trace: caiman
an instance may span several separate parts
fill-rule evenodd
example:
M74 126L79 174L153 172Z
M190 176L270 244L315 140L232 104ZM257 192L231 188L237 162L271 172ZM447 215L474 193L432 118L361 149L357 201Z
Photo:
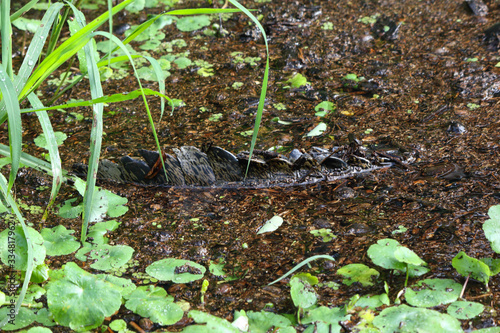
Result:
M331 150L315 147L306 153L295 148L287 157L275 152L258 150L254 152L245 178L249 157L248 152L243 152L236 155L219 147L211 146L203 150L190 146L185 146L172 150L176 155L162 154L165 168L162 168L158 152L142 149L138 151L144 160L136 159L126 156L122 157L117 163L104 159L99 162L97 178L122 183L131 183L149 186L182 187L213 188L253 188L284 187L313 184L323 181L333 181L339 179L346 178L388 167L401 162L403 155L395 151L391 153L380 153L366 149L358 145L351 144L346 146L336 147ZM73 166L74 173L79 176L86 176L88 166L78 163Z

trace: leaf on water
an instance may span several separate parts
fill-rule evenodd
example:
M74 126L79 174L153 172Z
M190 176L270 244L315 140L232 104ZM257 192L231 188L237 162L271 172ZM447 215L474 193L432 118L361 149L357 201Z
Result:
M89 330L100 326L103 322L105 317L113 315L121 307L121 294L112 284L104 281L80 268L74 262L69 262L64 267L64 275L60 280L50 281L47 294L47 303L50 311L55 319L60 325L67 326L76 331Z
M257 233L257 234L261 234L275 231L276 230L282 225L283 221L283 219L279 216L274 216L269 220L261 227Z
M488 214L490 219L486 221L483 225L483 229L485 233L486 238L490 241L492 249L497 253L500 253L500 205L496 205L489 208Z
M461 285L450 279L424 279L406 290L405 294L405 298L408 304L418 307L433 307L450 303L456 301L460 295L462 287Z
M452 266L456 269L458 273L465 277L469 275L473 278L484 283L487 287L489 280L490 275L491 277L491 272L487 264L477 259L468 256L465 252L462 251L453 258L452 262Z
M181 31L188 32L198 30L205 27L210 25L210 20L209 16L205 15L199 15L195 16L189 16L183 17L177 20L176 24L178 29Z
M346 278L342 282L349 286L356 282L360 283L364 287L368 286L372 286L374 285L373 281L379 277L380 273L376 270L369 267L363 264L349 264L337 270L337 274L344 276Z
M462 301L456 301L448 306L447 311L448 314L458 319L464 320L468 320L478 316L483 312L485 308L482 304L474 302ZM500 331L500 327L499 329L498 331Z
M162 281L172 281L176 283L186 283L198 280L204 277L206 269L205 267L194 262L187 260L169 258L161 260L155 262L146 268L146 272L153 277Z
M74 230L67 230L63 225L59 225L51 229L45 228L41 230L41 235L44 240L44 245L47 251L47 255L54 256L67 255L77 250L80 246L80 244L72 234L74 233Z
M327 126L325 123L321 122L312 130L308 133L306 135L307 137L311 137L318 136L322 135L325 130L326 132Z
M21 225L17 225L13 231L13 235L8 233L12 233L11 229L6 229L0 233L0 260L6 265L10 264L14 259L14 269L24 271L27 269L28 252L28 246L24 232ZM33 248L34 262L34 266L40 265L43 263L46 256L46 250L43 244L43 238L36 230L30 227L27 227L28 232Z

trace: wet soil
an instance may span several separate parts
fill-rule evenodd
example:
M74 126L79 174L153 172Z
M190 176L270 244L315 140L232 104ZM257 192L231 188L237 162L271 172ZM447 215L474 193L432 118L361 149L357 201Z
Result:
M308 1L304 0L258 4L242 1L247 7L256 8L268 35L271 67L267 100L257 147L264 150L277 145L291 148L330 147L348 142L347 135L352 133L366 145L396 145L415 152L418 158L409 168L397 167L360 177L307 187L248 190L179 190L100 183L103 187L128 198L129 213L117 219L123 224L111 236L111 244L126 244L134 248L139 265L133 270L141 271L154 261L168 257L189 259L204 265L224 260L226 273L239 279L227 282L212 275L204 304L200 303L201 280L187 285L159 284L178 300L187 300L191 306L230 320L235 310L260 310L272 302L277 313L294 313L286 280L273 286L265 286L308 257L328 253L336 258L336 262L315 262L309 270L322 281L342 282L335 270L348 263L363 263L373 267L366 254L367 248L381 238L394 238L415 252L428 263L431 270L425 277L451 278L463 284L464 280L452 267L451 260L461 249L474 258L495 257L481 229L489 207L500 202L499 156L500 82L498 35L485 35L484 31L500 20L499 2L486 1L490 11L486 17L476 16L464 2L404 1ZM250 139L239 134L252 129L264 69L262 60L256 67L233 64L230 52L243 51L246 56L265 57L263 41L243 15L235 15L223 24L229 35L211 38L198 33L182 33L172 27L164 29L168 40L185 38L192 59L202 59L214 64L214 76L205 78L196 74L196 70L176 70L167 80L167 95L182 100L187 104L156 123L161 142L166 148L190 145L214 144L236 152L248 148ZM142 148L155 149L141 100L107 106L102 157L113 160ZM86 120L68 125L63 114L54 111L51 117L55 129L69 134L61 152L64 166L69 169L73 162L87 162L91 122ZM354 294L383 293L381 283L371 289L357 286L318 289L321 305L341 306ZM463 298L480 302L499 313L500 280L497 275L490 281L489 292L478 282L470 281ZM16 187L19 194L40 204L49 198L49 190L40 194L36 189L41 179L27 172ZM27 150L38 155L42 152L33 146L33 138L41 132L34 115L25 115L24 119ZM282 216L286 222L272 234L256 235L257 228L274 215ZM130 91L137 88L131 79L105 82L104 91L108 93ZM404 279L383 271L382 280L389 281L391 301L402 287ZM315 116L314 107L325 99L336 104L336 111L321 119ZM302 73L311 84L300 88L284 88L293 73ZM464 329L500 325L499 318L484 318L464 324ZM59 220L54 213L43 227L52 227L60 223L79 231L78 221ZM329 227L337 237L327 243L309 231ZM322 121L329 125L323 136L309 138L304 135ZM67 98L88 98L86 83L82 82ZM117 23L139 22L144 16L118 15ZM159 119L159 100L149 99L155 119ZM137 322L140 318L123 310L116 316ZM357 84L343 79L349 73L366 79ZM214 112L224 115L217 123L208 119ZM65 187L60 202L75 194ZM359 19L376 16L376 23L366 24ZM245 83L240 91L230 88L235 81ZM187 319L169 329L179 330L189 323ZM91 109L79 109L80 113L91 119ZM272 120L276 117L292 123L284 126ZM7 129L4 125L0 134L4 143ZM276 103L284 103L286 110L277 110ZM146 87L157 89L156 85L145 83ZM393 233L401 227L407 232Z

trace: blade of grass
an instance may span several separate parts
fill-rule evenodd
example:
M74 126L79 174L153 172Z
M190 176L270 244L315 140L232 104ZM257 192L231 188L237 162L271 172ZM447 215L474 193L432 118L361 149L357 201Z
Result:
M332 257L327 255L316 255L305 260L298 264L292 269L278 279L268 284L269 285L275 284L293 273L302 267L315 260L322 259L326 259L334 261L336 260Z
M45 161L23 152L21 152L20 163L24 166L26 166L37 170L42 171L52 176L52 168L51 164ZM0 154L10 158L11 157L10 152L10 147L2 144L0 144ZM62 180L64 181L68 178L66 170L62 170Z
M264 29L256 17L252 14L243 6L239 2L235 0L228 0L232 4L243 11L257 26L261 32L263 36L266 48L266 63L264 75L262 85L261 94L259 99L259 103L256 116L249 155L248 162L245 174L245 178L249 169L251 160L255 146L262 117L264 104L267 91L269 68L269 52L266 33Z
M5 102L8 118L8 131L10 151L11 161L11 167L8 187L6 192L10 192L15 180L19 166L22 143L22 126L20 110L16 92L13 83L6 73L2 63L0 65L0 90L3 96L3 102Z
M51 27L53 21L57 18L59 10L62 8L62 4L58 3L49 7L42 19L40 29L37 30L26 53L25 57L17 75L14 80L14 86L17 94L24 86L37 62ZM4 123L7 118L7 114L5 105L2 105L0 112L0 124Z
M37 4L39 0L32 0L26 4L13 14L10 17L11 22L14 21L26 12L27 12Z
M0 29L2 45L2 64L4 67L7 76L13 79L12 62L12 31L10 19L10 1L4 1L6 0L0 2L0 19L1 25Z
M29 236L28 230L26 224L22 215L13 197L8 189L8 185L4 176L0 173L0 186L1 194L10 207L12 211L21 225L25 236L27 248L27 264L23 285L15 306L14 310L14 314L17 315L24 299L26 294L33 270L34 266L34 250L32 242ZM6 325L10 317L7 317L0 321L0 328Z
M90 220L94 197L98 165L102 141L103 129L103 103L93 104L93 119L90 140L90 155L88 165L88 170L86 187L83 202L83 209L81 238L81 242L84 243L86 239L88 227ZM97 51L93 42L94 33L90 33L88 42L84 46L85 55L87 66L90 90L91 90L91 95L94 99L103 97L103 92L96 60ZM77 22L83 29L87 26L83 14L77 8L70 4L68 4L73 10ZM74 37L80 32L76 32Z
M107 104L126 101L134 99L142 95L143 92L147 96L158 96L166 99L172 104L171 100L169 97L151 89L146 88L142 91L139 89L126 94L115 94L94 99L87 101L81 101L47 107L37 108L33 108L21 109L21 113L26 113L52 110L86 106L92 106L96 104L101 103Z
M43 223L47 218L51 208L54 203L62 182L62 170L61 161L55 135L47 112L43 111L36 113L37 115L47 142L47 148L49 152L53 178L51 192L48 205L47 206L42 217L41 222ZM43 105L37 96L33 93L28 96L30 102L33 107L38 108L43 107Z
M42 61L32 74L19 94L19 101L23 100L30 93L38 88L48 76L52 74L56 69L75 54L88 43L92 35L92 32L105 23L109 15L113 15L135 0L126 0L113 7L112 13L106 12L85 26L80 30L65 41Z

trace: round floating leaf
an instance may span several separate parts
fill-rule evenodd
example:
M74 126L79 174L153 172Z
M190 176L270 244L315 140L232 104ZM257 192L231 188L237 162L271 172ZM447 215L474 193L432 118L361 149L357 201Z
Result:
M279 216L274 216L269 220L261 227L257 233L257 234L261 234L269 232L272 232L276 230L281 226L283 222L283 218L282 218Z
M71 235L75 232L72 230L67 230L63 225L59 225L51 229L45 228L41 230L41 235L44 240L44 245L49 256L54 256L67 255L74 252L80 247L80 243Z
M400 246L395 250L394 255L396 259L396 260L412 265L418 266L422 266L426 264L420 257L411 250L405 247Z
M97 274L96 277L104 281L111 283L120 293L124 297L128 295L136 289L136 285L129 279L122 278L107 274Z
M107 215L110 217L118 217L123 215L128 211L128 207L124 206L128 203L128 199L115 194L107 190L103 190L108 200L108 206Z
M9 318L10 319L5 326L1 327L2 330L7 331L12 331L21 329L31 324L35 321L36 315L31 310L21 306L17 315L13 318ZM5 306L0 309L0 318L7 318L10 316L10 308Z
M429 332L452 333L463 332L460 323L457 319L445 314L443 314L433 310L422 308L415 308L404 305L384 309L374 320L373 324L383 332Z
M20 224L14 228L14 231L7 229L0 233L0 258L5 265L10 264L14 259L14 269L25 271L27 267L28 249L24 232ZM39 232L30 227L27 227L29 237L30 237L33 247L34 263L34 267L41 265L44 261L46 254L46 250L43 244L43 239Z
M490 207L488 214L490 219L486 221L483 225L483 230L487 239L490 241L492 249L497 253L500 253L500 205Z
M338 269L336 273L343 276L347 278L343 280L343 283L349 286L355 282L361 283L363 287L364 286L372 286L373 282L372 281L377 279L379 275L379 272L363 264L350 264Z
M206 325L192 325L187 327L182 331L185 333L212 332L231 333L241 333L241 331L225 319L217 317L201 311L195 310L190 311L188 316L193 319L196 323L201 324L206 323Z
M155 262L146 268L146 272L153 277L162 281L172 281L176 283L188 283L203 278L206 268L203 266L191 261L179 259L168 258Z
M325 123L321 122L312 130L308 133L305 135L308 137L312 137L322 135L325 130L326 132L327 126Z
M312 287L308 282L296 277L293 277L290 282L291 289L290 294L291 292L291 297L295 306L301 308L306 309L316 304L318 297L316 293Z
M323 117L329 114L331 112L329 111L335 110L336 107L332 102L328 101L324 101L320 103L313 109L316 111L315 116L322 117Z
M42 133L36 138L34 140L35 145L41 148L48 149L48 145L46 139L45 134ZM62 145L65 140L67 139L67 135L65 133L58 131L54 132L54 133L56 140L56 142L58 146Z
M426 279L420 281L415 285L405 291L405 300L411 305L418 307L432 307L450 303L456 301L460 295L462 286L451 279Z
M346 320L350 317L346 313L345 308L330 308L323 306L321 306L316 308L306 311L304 317L301 321L302 324L317 323L322 323L329 324L331 329L332 330L328 329L322 332L340 332L341 327L338 323ZM318 332L321 332L318 328Z
M174 59L174 63L178 66L179 69L184 69L191 65L191 60L185 57L180 57L175 60Z
M167 296L166 291L162 288L151 286L143 286L137 288L129 295L124 298L128 299L125 305L128 309L140 315L140 316L150 318L152 321L161 325L171 325L183 318L183 312L179 305L173 303L174 299L172 296Z
M65 265L64 270L65 276L58 280L49 283L47 295L47 301L49 309L53 315L54 319L61 325L67 326L74 330L80 331L93 329L101 325L106 317L110 316L120 308L121 304L121 294L114 286L81 269L74 262L70 262Z
M50 333L52 332L49 328L43 327L32 327L26 332L29 333Z
M500 273L500 259L486 258L481 258L480 261L484 263L489 267L491 274L491 276L498 275L496 274Z
M294 88L299 88L308 84L310 84L310 82L308 82L306 77L299 73L297 73L286 82L289 83L290 83L291 87Z
M181 18L177 20L176 24L178 29L185 32L195 31L210 25L210 21L209 16L205 15L199 15L195 16L186 16Z
M462 251L453 258L452 262L452 266L456 269L458 273L465 277L466 277L470 274L471 277L488 285L489 279L491 272L487 264L477 259L469 257L466 253Z
M481 314L484 310L484 305L475 302L461 301L457 301L449 305L447 309L448 314L458 319L465 320L471 319Z
M290 320L284 316L265 311L257 312L252 311L248 311L246 314L248 318L248 322L249 326L251 332L268 332L270 328L274 327L276 332L276 328L280 328L289 327L291 324ZM281 332L281 328L279 331Z
M403 246L395 240L391 239L381 239L375 244L371 245L367 252L368 255L373 262L375 264L384 268L406 272L406 263L400 260L396 256L396 251L398 251L398 255L400 259L411 261L416 259L411 259L411 256L408 251L400 250ZM410 276L419 276L428 272L427 268L410 264L408 266Z
M363 308L367 307L371 309L375 309L383 305L390 305L390 300L387 294L385 292L384 294L376 295L365 295L361 297L360 298L360 299L356 301L355 306Z
M88 255L90 259L95 259L96 261L89 266L98 270L111 270L119 268L126 264L131 258L134 251L131 247L124 245L119 245L113 246L105 244L101 244L92 248Z

